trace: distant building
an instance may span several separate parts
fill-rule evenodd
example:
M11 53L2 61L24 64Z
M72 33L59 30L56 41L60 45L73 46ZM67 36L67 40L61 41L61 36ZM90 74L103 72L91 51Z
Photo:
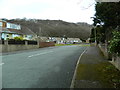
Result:
M67 43L81 43L82 41L78 38L67 38Z
M79 43L83 42L78 38L70 38L56 37L40 37L41 42L44 42L42 41L47 42L55 42L57 44L68 44Z
M86 41L86 43L90 43L90 39L89 37Z

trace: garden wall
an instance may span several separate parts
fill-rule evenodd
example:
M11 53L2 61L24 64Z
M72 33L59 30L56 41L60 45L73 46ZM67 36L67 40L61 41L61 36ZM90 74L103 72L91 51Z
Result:
M98 46L101 51L106 58L109 59L109 57L106 46L104 45L98 44Z
M53 42L41 42L39 43L40 47L46 47L55 46L55 43Z
M112 59L112 65L113 63L115 67L116 65L116 69L117 67L120 71L120 57L116 56L113 56Z
M8 41L4 41L4 44L0 44L0 52L8 52L17 51L24 50L35 49L39 48L39 44L31 44L30 42L26 41L25 40L25 44L8 44Z
M99 44L98 45L98 46L103 54L107 59L111 58L110 64L111 62L116 68L120 70L120 56L119 58L116 54L115 56L108 54L106 47Z

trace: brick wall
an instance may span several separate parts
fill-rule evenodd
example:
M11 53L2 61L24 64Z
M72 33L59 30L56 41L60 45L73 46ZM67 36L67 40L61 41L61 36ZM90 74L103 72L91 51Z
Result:
M46 47L55 46L55 43L53 42L41 42L39 43L40 47Z

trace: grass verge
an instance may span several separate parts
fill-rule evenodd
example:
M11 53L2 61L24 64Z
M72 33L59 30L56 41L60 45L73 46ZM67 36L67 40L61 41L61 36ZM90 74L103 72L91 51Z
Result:
M90 44L55 44L55 46L63 46L74 45L85 46L90 46Z
M81 45L79 44L55 44L55 46L62 46L73 45Z
M114 67L116 66L114 66L108 62L102 62L98 64L79 64L77 69L76 80L86 80L99 81L102 86L106 88L120 88L120 72L119 70Z

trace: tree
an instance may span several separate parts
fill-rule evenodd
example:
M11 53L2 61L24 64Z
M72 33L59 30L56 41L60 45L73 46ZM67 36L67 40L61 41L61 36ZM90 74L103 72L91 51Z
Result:
M95 7L96 13L94 19L94 25L98 24L103 25L107 27L112 26L110 27L116 28L119 24L120 26L119 22L120 24L120 9L119 11L120 5L120 1L119 3L117 2L109 3L111 2L105 3L106 2L102 3L97 3Z
M99 39L101 36L102 38L102 33L104 37L105 36L104 38L108 41L112 38L112 31L116 29L118 27L120 27L120 9L119 11L120 6L120 2L114 2L110 3L110 2L105 3L107 2L103 2L101 3L97 3L95 7L96 12L95 15L94 20L93 18L94 24L94 26L100 25L102 27L99 33L100 33Z
M110 41L109 49L110 53L116 54L120 55L120 32L116 31L113 31L112 34L113 36L111 40Z
M93 27L91 30L90 41L93 42L95 41L95 29Z

